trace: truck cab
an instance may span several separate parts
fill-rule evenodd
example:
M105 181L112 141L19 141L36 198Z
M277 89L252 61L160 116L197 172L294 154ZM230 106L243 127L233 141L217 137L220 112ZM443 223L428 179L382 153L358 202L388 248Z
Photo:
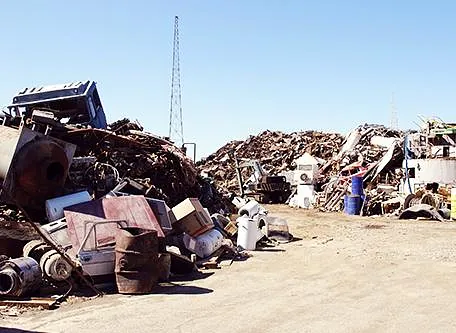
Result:
M96 128L106 129L107 125L106 118L97 89L95 81L86 81L38 87L26 88L13 97L12 103L7 107L11 116L22 117L30 120L36 111L50 113L59 122L69 125L84 125Z

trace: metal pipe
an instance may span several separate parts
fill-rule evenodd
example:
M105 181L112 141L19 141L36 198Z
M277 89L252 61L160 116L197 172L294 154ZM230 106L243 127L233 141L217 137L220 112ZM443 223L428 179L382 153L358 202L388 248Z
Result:
M240 193L241 197L243 197L245 193L244 190L244 186L241 171L241 167L240 167L238 159L236 155L234 153L234 156L236 172L237 177L240 189Z
M21 258L12 259L4 261L0 264L0 295L14 296L18 297L33 291L39 289L42 279L42 273L38 262L32 258L21 257Z
M408 184L409 191L412 195L413 192L412 191L409 174L408 163L409 156L408 155L408 134L406 134L404 140L404 148L405 166L405 172L406 180Z
M192 145L193 147L193 162L196 162L196 143L192 143L188 142L190 143L183 143L182 147L185 147L187 145Z

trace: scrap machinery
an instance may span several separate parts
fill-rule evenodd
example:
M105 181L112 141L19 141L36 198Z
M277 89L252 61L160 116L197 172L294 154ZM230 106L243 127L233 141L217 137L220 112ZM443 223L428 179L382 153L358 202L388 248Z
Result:
M284 176L269 175L263 168L258 160L244 159L235 157L236 165L236 172L240 189L241 196L245 197L246 196L255 198L258 201L262 203L285 203L291 192L291 186ZM243 178L243 170L250 170L251 175L245 182Z

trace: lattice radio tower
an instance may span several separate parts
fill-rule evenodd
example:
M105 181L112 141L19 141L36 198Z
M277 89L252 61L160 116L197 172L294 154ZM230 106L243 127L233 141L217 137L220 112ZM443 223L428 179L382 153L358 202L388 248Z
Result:
M173 54L172 76L171 89L170 114L169 131L169 138L179 147L183 146L184 142L183 133L183 124L182 115L181 94L180 71L179 46L179 39L178 16L175 16L174 31Z

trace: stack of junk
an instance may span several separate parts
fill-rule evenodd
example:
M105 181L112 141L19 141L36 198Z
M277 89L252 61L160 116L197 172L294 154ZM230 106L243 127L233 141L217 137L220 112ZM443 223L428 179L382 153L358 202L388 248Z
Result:
M266 131L242 141L230 142L208 157L195 164L168 139L146 132L140 124L124 119L108 125L95 81L86 81L52 86L26 88L13 97L0 118L0 290L0 303L28 302L45 307L55 306L75 290L87 290L100 295L103 288L113 288L120 293L139 294L152 292L163 283L181 274L195 275L199 269L219 268L223 262L243 258L258 247L275 245L292 240L285 220L270 215L263 203L284 203L297 208L343 211L350 215L393 215L402 218L429 218L441 221L456 217L456 126L437 119L422 119L420 130L403 132L378 125L360 125L344 137L338 134L313 131L286 133ZM43 297L56 294L57 289L62 296L54 298Z
M357 127L344 137L338 134L310 131L287 134L280 132L265 131L256 136L251 136L245 141L231 141L211 155L197 163L200 173L216 184L217 188L235 203L238 197L256 197L258 191L246 192L246 186L242 179L259 183L256 170L243 170L242 175L238 170L238 159L249 160L261 166L264 174L271 176L282 176L290 186L290 194L280 203L286 203L293 207L318 209L322 211L343 211L347 214L369 216L382 215L412 218L424 217L442 221L456 218L456 124L446 123L439 119L419 117L422 123L419 130L401 131L391 129L381 125L366 124Z
M222 263L249 256L245 250L253 250L262 243L270 245L291 239L286 221L272 218L258 202L241 199L237 201L238 208L217 190L214 183L201 175L193 162L167 138L160 137L147 132L137 123L124 119L108 125L95 82L88 81L25 89L16 95L1 117L0 136L2 142L0 152L0 304L29 304L50 307L59 303L73 291L82 290L101 295L104 288L130 294L152 293L162 283L186 273L190 278L201 269L220 268ZM50 298L45 296L56 294L57 289L63 296Z

